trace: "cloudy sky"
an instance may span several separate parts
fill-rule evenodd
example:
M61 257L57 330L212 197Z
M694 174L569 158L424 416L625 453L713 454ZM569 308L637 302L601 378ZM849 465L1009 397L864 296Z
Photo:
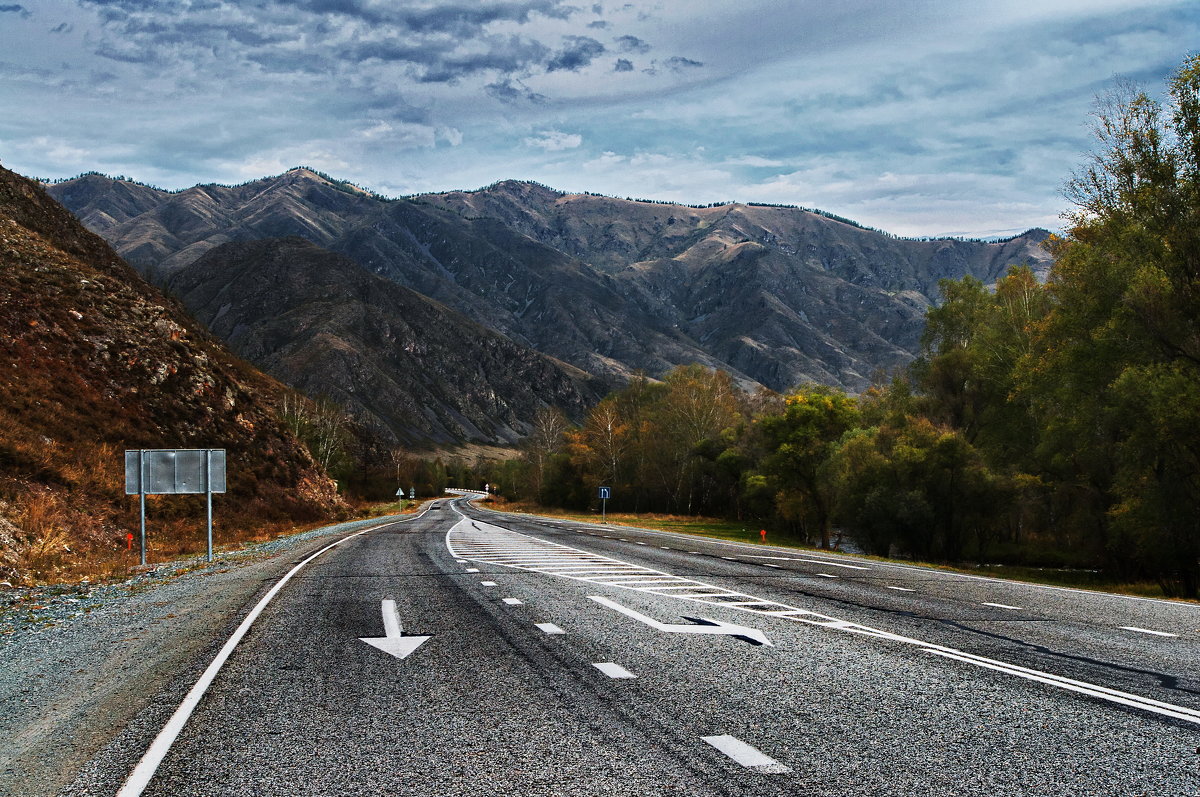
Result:
M531 179L565 190L701 203L729 200L782 203L821 208L900 235L999 235L1059 223L1062 184L1090 146L1088 111L1118 74L1160 93L1165 78L1200 42L1200 4L1193 0L666 0L625 3L572 0L78 0L0 0L0 163L26 175L54 178L95 170L175 189L203 182L238 183L304 164L389 195L482 186L506 178Z

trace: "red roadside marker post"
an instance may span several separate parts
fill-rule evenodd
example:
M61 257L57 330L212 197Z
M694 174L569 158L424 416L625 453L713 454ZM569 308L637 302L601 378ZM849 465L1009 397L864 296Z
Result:
M767 537L767 533L765 529L761 529L760 532L761 541L765 543Z

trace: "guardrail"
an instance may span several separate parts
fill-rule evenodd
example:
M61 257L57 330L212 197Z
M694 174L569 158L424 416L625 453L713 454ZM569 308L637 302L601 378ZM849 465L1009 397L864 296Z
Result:
M484 496L485 497L490 494L484 491L461 488L453 488L447 487L444 492L447 494L456 495Z

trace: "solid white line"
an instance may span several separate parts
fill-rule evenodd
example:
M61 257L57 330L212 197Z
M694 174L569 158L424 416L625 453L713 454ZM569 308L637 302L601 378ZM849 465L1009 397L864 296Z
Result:
M1177 634L1138 627L1126 626L1120 626L1121 629L1147 634L1168 637L1178 637Z
M782 612L721 604L732 610L791 619L796 621L871 638L917 646L928 652L948 658L1109 701L1180 719L1192 723L1200 724L1200 711L1084 682L1073 680L1047 672L1025 668L919 640L802 609L787 608ZM774 601L761 599L762 606L783 606ZM1150 630L1129 626L1129 630L1146 631ZM605 598L590 596L599 602L606 602ZM713 586L697 582L691 582L697 586ZM888 587L912 592L910 588ZM685 596L676 595L680 599L693 600ZM975 577L979 580L1001 580ZM707 603L703 597L696 602ZM633 612L622 607L621 611ZM708 601L707 605L719 605ZM650 590L637 589L643 593ZM1067 591L1087 592L1082 590Z
M730 735L702 737L702 740L712 746L743 767L752 768L758 771L770 774L780 774L791 772L791 768L781 764L750 745Z
M897 586L886 586L886 588L892 590L909 592L916 591L912 588L909 588Z
M983 602L982 605L987 606L998 608L1008 609L1013 610L1023 610L1023 608L1018 606L1014 606L1005 604L988 602Z
M947 658L952 659L1079 693L1182 720L1194 723L1200 723L1200 712L1185 707L1177 706L1119 691L1046 673L967 654L929 648L927 652Z
M523 605L522 601L518 599L510 597L507 597L502 599L505 604L512 605Z
M424 511L420 514L408 519L377 525L349 535L338 540L310 555L294 567L270 589L243 620L196 682L164 726L118 792L116 797L138 797L149 783L163 759L211 684L233 651L265 608L291 578L308 564L326 552L348 540L394 523L417 519L425 515Z
M763 566L764 566L777 569L781 569L783 568L779 565L768 563L759 563Z
M493 581L484 581L480 582L482 586L491 587L497 586L497 583Z
M615 679L633 679L637 677L625 668L615 663L609 662L599 662L592 665L609 677Z
M816 576L833 579L839 578L837 576L829 574L823 573L817 573Z
M798 558L794 561L819 564L856 570L869 570L870 568L854 565L844 564L827 560Z
M917 571L925 574L990 582L1010 586L1075 593L1093 597L1107 597L1125 600L1163 604L1177 608L1186 607L1194 610L1200 607L1193 605L1170 600L1103 592L1101 591L1024 582L1007 579L958 573L948 573L931 568L892 562L880 562L855 559L850 555L843 555L838 558L846 558L876 567L882 567ZM733 547L745 550L768 550L783 554L793 552L789 549L708 538L703 540L707 545ZM695 542L698 535L633 527L641 533L653 536L663 536L682 541ZM504 513L494 510L485 510L501 517L512 513ZM588 524L577 521L571 521L579 525L591 528ZM535 520L541 516L524 515ZM695 550L687 553L700 553Z
M565 634L565 631L556 625L551 623L539 623L535 626L547 634Z

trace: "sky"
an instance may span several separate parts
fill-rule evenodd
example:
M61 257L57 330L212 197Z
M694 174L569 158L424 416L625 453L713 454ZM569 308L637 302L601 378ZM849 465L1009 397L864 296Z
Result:
M94 170L176 190L200 183L239 183L305 165L389 196L481 187L503 179L533 180L565 191L705 204L726 201L780 203L822 209L898 235L1003 236L1037 226L1056 230L1068 205L1061 188L1092 145L1089 112L1119 76L1160 95L1172 71L1200 45L1200 3L1195 0L666 0L628 3L569 0L77 0L0 0L0 164L30 177L59 178Z

